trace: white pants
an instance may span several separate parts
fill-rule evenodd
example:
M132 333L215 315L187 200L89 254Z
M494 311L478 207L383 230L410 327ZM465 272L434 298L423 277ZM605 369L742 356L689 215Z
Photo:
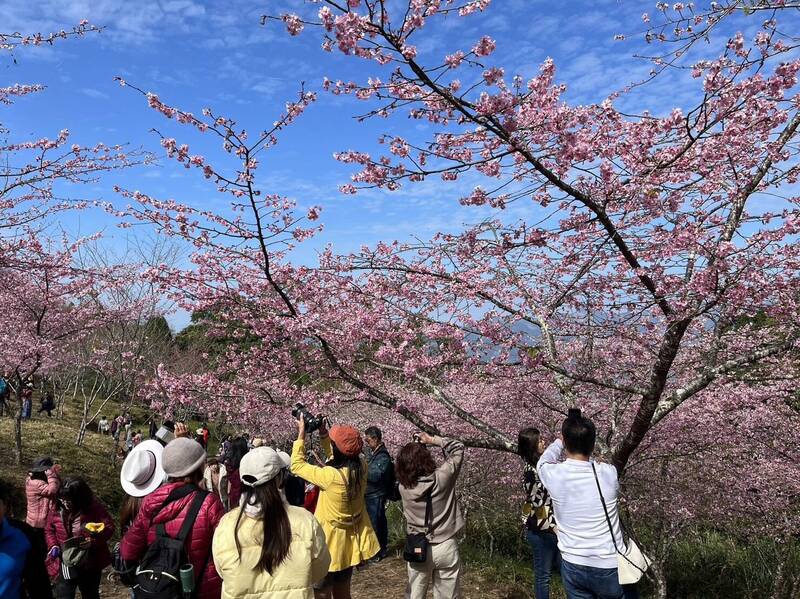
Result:
M457 599L459 595L459 589L461 566L457 541L452 538L444 542L437 544L429 545L427 558L424 563L408 563L408 573L409 579L405 595L406 599L425 599L429 585L432 581L434 599Z

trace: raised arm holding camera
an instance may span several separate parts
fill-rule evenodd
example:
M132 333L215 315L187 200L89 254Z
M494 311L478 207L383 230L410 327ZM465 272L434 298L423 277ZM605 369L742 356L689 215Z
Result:
M328 575L315 588L317 598L349 599L353 568L365 562L380 552L380 546L367 514L364 501L367 479L367 465L361 457L363 443L359 431L352 426L335 425L328 432L327 423L322 416L312 416L302 404L298 404L292 412L297 421L298 435L293 445L291 459L291 473L319 487L320 492L315 514L324 532L331 557ZM325 466L315 466L306 461L306 433L308 429L319 430L321 447L328 460Z
M561 428L561 439L557 439L546 449L538 460L537 469L541 481L549 492L558 525L558 548L562 554L561 577L568 599L639 599L634 585L626 585L620 576L618 555L625 547L619 521L618 506L619 481L616 469L610 464L598 463L591 459L596 439L596 430L593 422L582 415L580 409L571 409ZM561 461L562 451L567 459Z
M432 583L435 597L458 597L461 569L457 537L464 527L465 521L457 502L455 490L457 480L463 462L464 444L456 440L420 432L413 435L413 442L406 444L398 454L395 473L399 483L408 535L404 556L408 562L408 582L405 597L409 599L424 599L427 595L428 586ZM444 454L444 461L438 467L427 446L441 447Z

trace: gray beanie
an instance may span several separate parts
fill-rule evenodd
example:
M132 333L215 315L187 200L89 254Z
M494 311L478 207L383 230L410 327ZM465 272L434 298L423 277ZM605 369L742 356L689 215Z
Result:
M206 452L203 448L197 441L187 438L181 437L173 440L168 443L164 449L162 460L163 469L167 476L174 478L184 477L195 472L205 465L206 457Z

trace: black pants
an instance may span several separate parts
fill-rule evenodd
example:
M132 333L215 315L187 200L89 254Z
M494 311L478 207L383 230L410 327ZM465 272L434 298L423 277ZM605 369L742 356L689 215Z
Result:
M76 590L80 590L82 599L99 599L99 588L101 580L102 571L98 570L86 570L79 573L77 577L69 580L65 580L60 572L54 584L53 593L55 599L75 599Z
M52 417L51 413L53 409L53 407L47 407L43 406L38 410L37 414L41 414L41 412L46 411L47 413L48 417Z

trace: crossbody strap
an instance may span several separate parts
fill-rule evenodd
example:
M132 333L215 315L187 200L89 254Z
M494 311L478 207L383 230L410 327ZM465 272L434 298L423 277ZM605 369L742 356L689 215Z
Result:
M591 462L592 469L603 509L608 527L610 532L613 544L616 552L622 554L617 546L615 536L610 518L607 509L602 492L599 481L594 462Z
M195 523L197 517L208 494L206 491L197 490L189 509L180 529L176 539L182 542L187 538Z
M594 463L593 461L591 464L603 508L606 519L614 546L616 552L621 556L631 565L644 574L645 570L629 559L627 555L619 550L618 546L617 546L613 529L607 509L601 489Z
M426 535L430 535L433 530L433 514L432 501L433 487L432 485L425 495L426 501L426 505L425 518L424 525L426 529Z

